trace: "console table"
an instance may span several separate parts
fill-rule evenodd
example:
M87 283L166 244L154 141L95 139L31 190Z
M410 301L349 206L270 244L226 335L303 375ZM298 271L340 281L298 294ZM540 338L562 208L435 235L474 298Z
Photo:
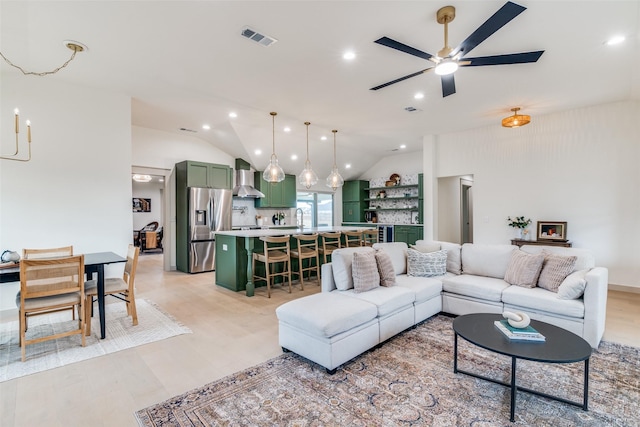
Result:
M568 247L572 247L571 242L567 241L540 240L530 240L516 239L512 239L510 244L520 247L524 245L540 245L553 246Z

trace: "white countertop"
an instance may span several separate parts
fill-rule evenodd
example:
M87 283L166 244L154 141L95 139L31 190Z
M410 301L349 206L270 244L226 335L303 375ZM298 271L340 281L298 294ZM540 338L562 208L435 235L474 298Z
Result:
M244 230L238 230L220 231L216 232L216 235L221 235L241 237L256 237L290 235L319 233L341 231L351 231L360 229L375 228L375 224L363 224L363 226L344 226L320 227L290 228L293 226L273 226L264 229Z

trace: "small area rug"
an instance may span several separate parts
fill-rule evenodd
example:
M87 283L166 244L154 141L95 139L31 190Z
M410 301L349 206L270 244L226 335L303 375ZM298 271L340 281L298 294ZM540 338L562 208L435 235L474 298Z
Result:
M263 363L137 412L136 416L141 426L388 426L409 425L432 426L469 426L480 427L509 425L510 393L508 388L461 374L453 374L453 343L452 318L436 316L343 365L334 375L328 375L323 368L289 352ZM603 342L590 360L589 411L562 403L522 392L517 393L516 425L539 426L639 426L640 420L637 405L640 400L640 349ZM518 381L519 385L581 402L584 363L557 365L518 361ZM459 368L509 382L510 358L481 349L461 339L459 343Z
M104 340L99 339L99 322L97 318L97 309L92 324L92 335L86 337L86 346L82 348L79 334L26 346L27 361L22 362L19 344L19 328L17 320L0 324L0 382L81 361L186 333L191 333L190 329L182 325L151 302L143 299L136 299L136 305L139 325L133 326L126 312L126 304L118 302L106 305L106 336ZM71 320L71 313L67 311L32 317L30 317L27 337L33 337L44 334L49 335L54 327L56 332L77 327L76 321Z

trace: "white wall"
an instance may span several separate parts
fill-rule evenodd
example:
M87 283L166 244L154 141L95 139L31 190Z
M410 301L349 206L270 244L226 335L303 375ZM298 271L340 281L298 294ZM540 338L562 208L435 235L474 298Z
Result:
M75 253L110 251L125 255L127 246L132 241L131 182L131 115L129 98L121 95L109 94L93 89L65 84L52 77L26 77L12 71L1 74L0 125L0 137L3 153L7 153L15 141L13 108L20 107L22 126L26 118L32 121L32 160L26 163L0 160L0 249L11 249L21 253L23 248L40 248L73 245ZM15 295L18 285L2 284L2 300L9 292ZM119 274L123 267L109 266L108 274ZM20 140L27 141L23 126Z
M640 175L636 172L640 161L640 102L620 102L569 111L548 116L534 117L530 125L516 129L504 129L497 123L492 127L436 136L436 150L425 150L425 163L433 161L436 166L433 172L439 177L472 174L474 178L474 243L506 243L514 236L506 221L507 216L526 216L535 221L568 221L567 234L574 247L587 248L595 254L597 265L609 267L609 283L640 287L640 253L637 249L640 233L638 222L640 215Z
M388 177L395 173L401 175L408 175L416 173L422 173L424 168L422 160L422 153L414 152L410 152L386 157L380 160L357 179L368 180L384 177Z

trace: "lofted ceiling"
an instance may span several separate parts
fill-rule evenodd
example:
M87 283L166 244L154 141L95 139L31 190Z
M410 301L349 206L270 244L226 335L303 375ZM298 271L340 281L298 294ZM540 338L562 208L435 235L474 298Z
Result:
M541 50L545 51L537 63L461 68L455 74L457 93L443 99L439 76L429 72L377 91L368 88L431 66L428 61L373 43L384 35L434 55L443 47L443 26L435 22L436 10L449 4L456 6L456 18L449 26L449 44L454 48L503 5L503 0L435 1L5 1L0 2L1 52L15 63L32 70L53 69L70 55L62 40L77 40L89 47L66 68L53 76L24 78L49 78L124 94L132 98L132 125L201 138L235 157L243 157L259 170L266 166L271 152L272 134L270 111L277 111L275 136L277 157L287 173L299 174L305 161L305 121L309 121L310 159L321 180L330 172L332 161L332 129L337 129L338 165L345 179L357 177L383 157L403 152L420 152L423 135L440 134L499 124L515 105L535 121L536 117L582 106L640 98L640 1L515 1L528 9L478 46L471 57ZM239 35L246 25L279 41L266 48ZM623 45L607 46L603 43L617 33L627 37ZM354 51L357 57L349 62L341 57L346 50ZM3 63L2 72L19 72ZM418 91L425 95L420 101L413 98ZM405 107L414 107L418 111L406 112ZM238 117L228 118L232 110Z

